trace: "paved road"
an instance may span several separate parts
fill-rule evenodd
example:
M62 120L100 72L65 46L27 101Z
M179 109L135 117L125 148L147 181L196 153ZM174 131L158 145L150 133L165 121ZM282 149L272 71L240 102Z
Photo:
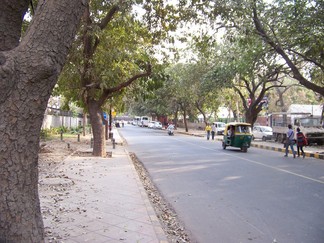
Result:
M135 152L149 172L160 191L175 210L187 229L191 232L194 241L205 243L223 242L230 243L245 242L324 243L324 161L310 158L302 159L284 158L282 153L254 148L250 148L247 153L243 153L238 150L229 148L222 150L220 142L208 141L204 138L181 135L168 136L165 131L159 131L136 127L130 125L119 130L128 142L129 151Z

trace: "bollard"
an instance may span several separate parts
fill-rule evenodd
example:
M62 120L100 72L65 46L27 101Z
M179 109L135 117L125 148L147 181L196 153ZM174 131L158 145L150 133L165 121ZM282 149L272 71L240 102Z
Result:
M90 147L91 148L93 148L93 138L91 138Z
M115 140L116 139L112 138L113 149L115 149Z
M80 142L80 134L78 134L78 136L77 141Z
M113 139L113 132L109 132L109 139Z

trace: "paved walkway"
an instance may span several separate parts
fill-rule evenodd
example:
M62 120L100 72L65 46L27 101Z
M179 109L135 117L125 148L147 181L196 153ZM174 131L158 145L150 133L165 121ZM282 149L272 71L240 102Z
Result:
M46 242L65 242L73 243L77 242L108 243L112 242L147 243L168 242L153 208L150 203L143 186L131 161L125 148L120 145L122 141L116 129L112 132L117 143L115 150L112 147L112 143L108 143L107 150L112 152L112 158L85 157L85 153L91 152L91 149L84 151L77 156L73 155L68 157L63 164L58 167L54 177L42 178L40 182L41 192L47 194L42 196L41 204L50 205L46 207L42 206L43 215L46 234Z

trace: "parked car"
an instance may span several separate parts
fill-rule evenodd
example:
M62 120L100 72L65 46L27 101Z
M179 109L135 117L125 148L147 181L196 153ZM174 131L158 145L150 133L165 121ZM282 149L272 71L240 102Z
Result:
M157 121L156 120L154 127L154 128L158 129L162 129L162 123Z
M213 122L214 126L215 124L216 130L216 134L218 135L222 135L224 133L225 127L226 124L223 122Z
M155 121L150 121L148 124L148 128L155 128Z
M267 126L254 126L253 129L253 139L262 139L263 141L270 140L271 140L273 136L273 132L271 127Z

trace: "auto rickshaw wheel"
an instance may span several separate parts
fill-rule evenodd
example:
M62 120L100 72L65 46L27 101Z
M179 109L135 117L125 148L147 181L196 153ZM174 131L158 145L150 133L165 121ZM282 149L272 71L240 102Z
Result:
M243 152L247 152L248 148L246 147L242 147L241 150Z
M226 149L226 146L225 142L222 142L222 145L223 149Z

